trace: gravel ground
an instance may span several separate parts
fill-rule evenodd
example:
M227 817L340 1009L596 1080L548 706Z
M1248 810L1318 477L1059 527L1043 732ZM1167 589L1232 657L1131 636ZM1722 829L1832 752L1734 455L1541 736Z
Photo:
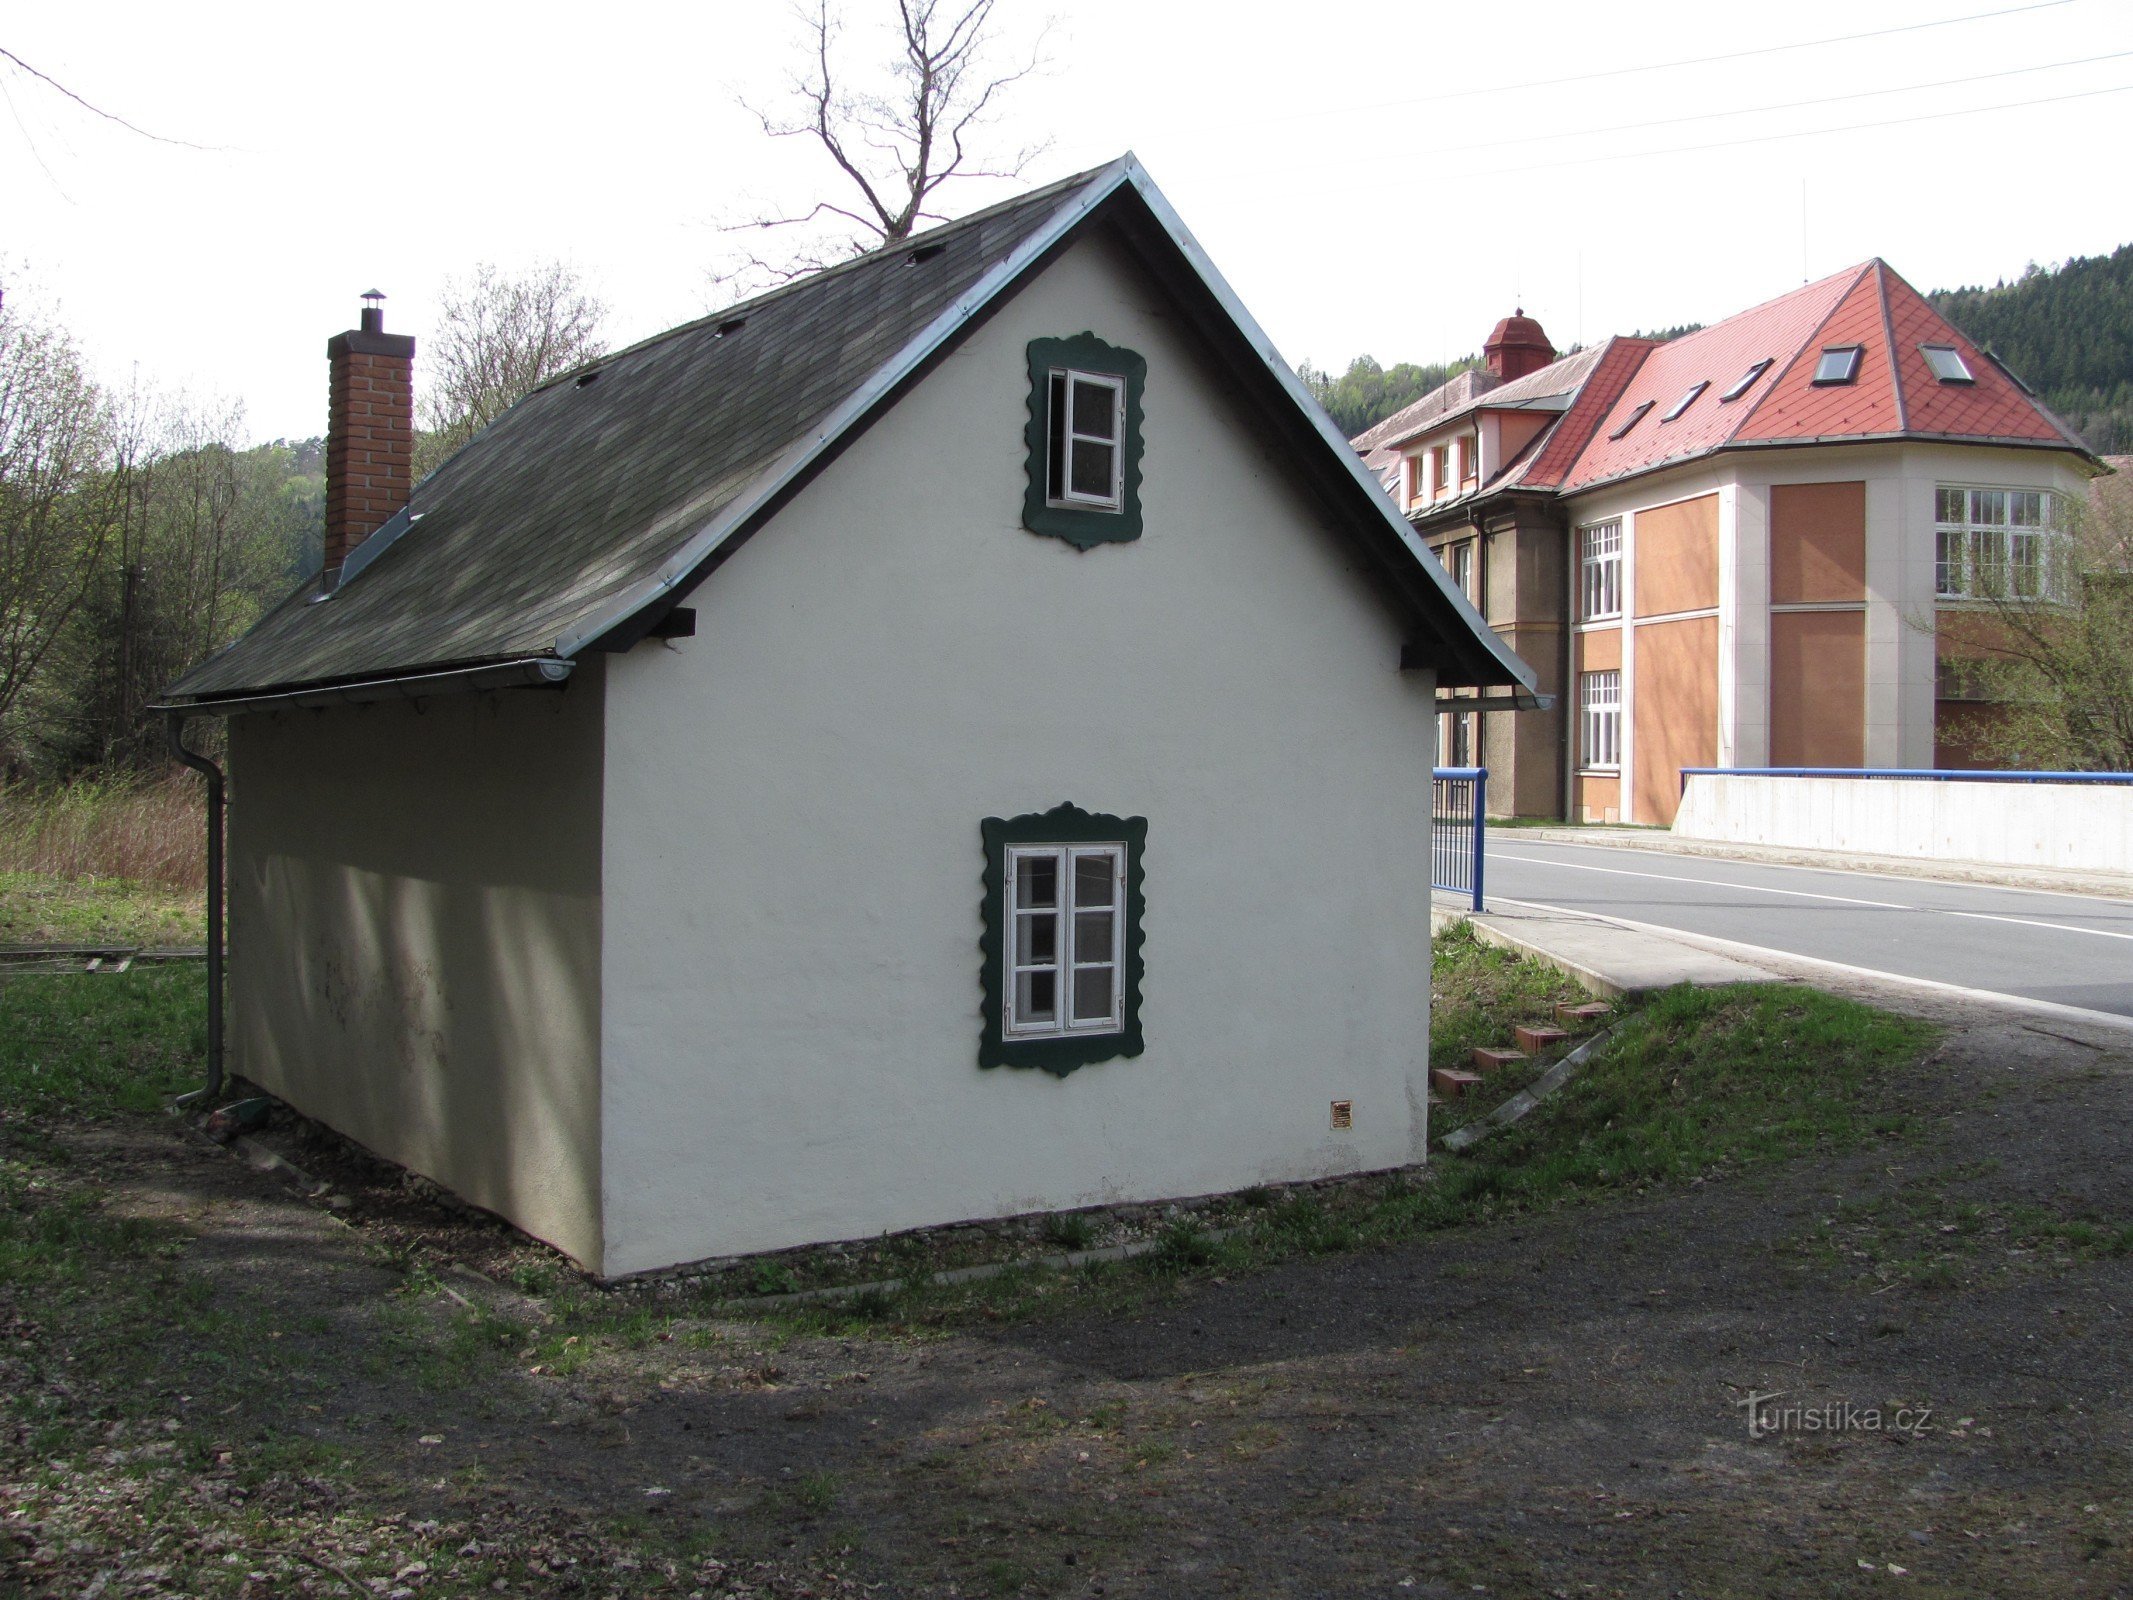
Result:
M2133 1347L2125 1337L2133 1261L2114 1231L2133 1223L2133 1040L1936 1001L1921 1008L1950 1029L1938 1052L1885 1089L1916 1131L1867 1153L1434 1235L1415 1245L1187 1285L1136 1316L1059 1317L927 1339L802 1337L754 1321L660 1321L557 1364L478 1345L483 1327L537 1327L544 1303L507 1285L538 1254L501 1228L412 1199L360 1193L344 1218L179 1131L147 1125L80 1149L130 1213L183 1225L183 1263L221 1319L165 1334L189 1419L211 1403L239 1468L249 1451L317 1448L348 1464L333 1493L378 1526L440 1530L497 1554L497 1592L712 1592L1113 1595L2133 1595ZM18 1485L0 1553L0 1593L81 1593L118 1555ZM411 1291L408 1251L481 1268ZM317 1507L272 1475L256 1495L292 1494L286 1528L316 1527ZM1776 1394L1759 1415L1786 1425L1752 1435L1744 1399ZM346 1592L315 1568L292 1588ZM442 1567L396 1584L412 1595L442 1580Z

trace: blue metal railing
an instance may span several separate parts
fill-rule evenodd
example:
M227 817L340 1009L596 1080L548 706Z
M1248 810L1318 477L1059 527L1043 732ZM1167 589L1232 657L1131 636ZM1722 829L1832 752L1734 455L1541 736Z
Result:
M1792 767L1745 768L1689 767L1679 769L1683 794L1689 778L1695 775L1840 778L1857 779L1933 781L1978 781L2024 783L2133 784L2133 773L2045 772L1956 769L1899 769Z
M1469 895L1472 911L1483 910L1485 812L1487 769L1482 767L1433 768L1431 852L1432 888Z

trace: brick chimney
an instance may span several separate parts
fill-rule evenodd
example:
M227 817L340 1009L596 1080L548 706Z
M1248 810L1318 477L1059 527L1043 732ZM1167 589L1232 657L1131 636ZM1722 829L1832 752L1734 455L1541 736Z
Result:
M327 348L330 370L324 527L324 570L330 580L358 544L408 502L412 487L413 400L412 387L413 337L383 332L382 292L364 293L360 327L332 337Z
M1500 320L1483 346L1486 368L1500 380L1507 382L1547 366L1557 358L1555 350L1538 322L1525 316L1521 307L1511 317Z

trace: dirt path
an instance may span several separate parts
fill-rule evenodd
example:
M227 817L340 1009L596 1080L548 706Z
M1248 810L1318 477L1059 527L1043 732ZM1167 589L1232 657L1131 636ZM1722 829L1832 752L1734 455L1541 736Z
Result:
M541 1305L497 1284L444 1276L451 1293L410 1293L387 1230L353 1228L216 1152L152 1131L99 1152L133 1212L182 1220L193 1239L183 1261L226 1338L180 1332L175 1368L225 1415L233 1452L324 1450L348 1461L384 1513L501 1542L528 1528L554 1529L545 1573L502 1577L505 1592L633 1592L662 1551L796 1594L865 1582L888 1594L1320 1595L2133 1594L2132 1233L2133 1049L1944 1005L1947 1045L1890 1091L1913 1133L1871 1154L1438 1235L1408 1248L1306 1262L1238 1282L1201 1284L1138 1317L1043 1321L930 1341L790 1339L755 1323L661 1326L601 1348L568 1376L529 1371L508 1325L534 1324ZM1880 1409L1881 1430L1751 1435L1741 1401L1754 1391L1783 1407ZM509 1238L471 1225L456 1240L467 1257L501 1272ZM1928 1414L1912 1432L1896 1429L1898 1407Z

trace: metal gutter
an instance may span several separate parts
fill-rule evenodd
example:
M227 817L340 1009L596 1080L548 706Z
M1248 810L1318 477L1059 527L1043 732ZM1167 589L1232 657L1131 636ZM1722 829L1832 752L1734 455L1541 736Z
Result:
M183 765L200 773L206 781L206 861L207 1058L207 1079L202 1088L177 1097L179 1106L218 1099L224 1088L224 811L225 785L223 773L214 762L185 746L183 739L185 712L174 710L168 716L166 730L170 751Z
M570 677L576 663L544 655L463 668L405 673L263 694L204 698L190 701L157 703L147 709L175 716L196 715L225 716L250 712L424 698L435 694L496 688L559 686Z

